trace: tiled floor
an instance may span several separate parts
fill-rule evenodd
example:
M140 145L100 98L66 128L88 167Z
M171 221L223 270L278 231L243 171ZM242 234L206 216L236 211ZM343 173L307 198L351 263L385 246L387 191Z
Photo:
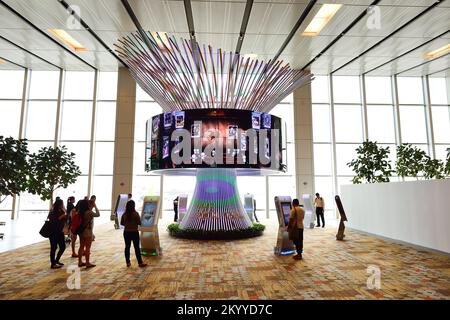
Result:
M276 236L276 220L266 221L268 228L263 237L236 241L201 241L174 239L167 235L165 227L169 221L163 220L160 227L160 233L163 256L144 258L150 265L145 269L138 268L133 257L133 267L126 268L123 256L123 243L121 231L114 230L111 224L98 226L95 231L97 238L93 246L93 260L97 267L89 270L81 270L81 289L69 290L66 282L72 283L67 267L75 263L67 250L64 256L65 268L58 270L49 269L47 242L42 242L8 252L0 253L0 299L450 299L450 258L444 255L422 251L351 231L346 231L346 241L340 242L335 240L336 227L305 230L305 248L303 261L294 261L291 256L280 257L273 254ZM366 287L369 276L368 269L379 268L381 272L380 289Z

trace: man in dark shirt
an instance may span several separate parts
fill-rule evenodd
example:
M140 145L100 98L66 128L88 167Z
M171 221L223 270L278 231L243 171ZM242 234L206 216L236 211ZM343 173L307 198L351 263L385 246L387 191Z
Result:
M178 211L179 197L177 196L173 201L175 215L174 216L174 222L177 222L178 220Z

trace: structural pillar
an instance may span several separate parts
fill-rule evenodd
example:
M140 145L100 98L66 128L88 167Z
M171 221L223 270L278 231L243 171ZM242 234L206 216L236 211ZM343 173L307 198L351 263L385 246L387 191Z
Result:
M114 210L118 194L127 194L132 192L133 168L134 136L136 100L136 83L127 69L121 66L118 71L117 105L116 110L116 124L115 131L114 154L113 187L112 185L112 210Z
M314 168L313 145L312 108L311 89L311 85L309 84L296 89L293 94L294 122L295 148L295 155L296 165L295 169L296 179L296 196L300 201L302 194L314 194L315 189L314 184Z

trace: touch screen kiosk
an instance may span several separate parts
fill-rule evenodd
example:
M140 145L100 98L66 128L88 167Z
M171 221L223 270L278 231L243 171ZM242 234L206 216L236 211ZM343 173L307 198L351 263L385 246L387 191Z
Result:
M337 236L336 234L336 239L339 240L343 240L345 236L344 232L345 230L345 226L344 222L347 221L348 221L346 215L345 211L342 204L340 197L337 194L335 197L335 201L338 208L338 210L340 214L340 221Z
M312 196L309 194L304 194L303 193L302 198L304 205L305 215L304 220L304 224L305 226L309 226L309 228L313 229L315 225L316 217L315 219L314 206L312 200Z
M279 222L279 227L278 232L277 243L274 249L274 253L278 255L287 255L295 253L295 247L293 243L289 238L287 230L287 227L289 223L289 218L292 207L291 203L292 203L291 197L287 196L275 196L275 205Z
M114 212L111 216L111 221L115 221L114 225L115 229L123 229L124 227L120 225L121 218L124 213L126 208L126 204L128 200L128 195L126 194L119 194L117 198L116 204Z
M141 225L139 229L141 232L141 251L143 255L160 255L162 252L160 245L158 229L158 224L160 213L160 196L145 196L143 206L141 217Z
M244 195L244 209L248 216L251 221L254 222L254 210L255 212L254 203L254 196L251 194L248 193Z
M184 217L185 216L187 211L187 207L188 195L182 194L184 195L179 195L178 200L178 222L181 222Z

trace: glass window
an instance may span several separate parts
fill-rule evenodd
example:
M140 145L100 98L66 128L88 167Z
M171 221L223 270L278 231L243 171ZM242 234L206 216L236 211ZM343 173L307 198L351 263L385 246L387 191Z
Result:
M257 210L266 210L266 188L265 190L266 184L265 177L259 176L254 177L252 176L237 176L237 186L242 200L245 193L250 193L254 195L254 198L256 202L256 206ZM269 199L269 206L270 208L270 202L274 201L273 199ZM284 193L284 188L283 191L279 191ZM270 189L270 182L269 187Z
M92 102L70 102L66 101L63 105L62 117L61 132L61 140L90 140L91 136L92 114Z
M427 143L427 137L425 117L425 110L424 106L400 106L401 133L403 143Z
M325 209L329 209L334 208L333 182L333 181L332 177L315 177L315 188L314 193L318 193L324 198L325 204Z
M0 99L22 99L23 84L24 76L24 71L10 70L0 70Z
M392 104L393 102L392 96L391 77L365 77L366 102L369 104Z
M94 195L96 195L96 203L99 210L106 210L110 211L111 209L112 184L113 176L93 176L92 188L93 186L92 193ZM101 217L103 214L109 218L111 212L101 212Z
M135 125L135 129L134 134L136 141L145 141L146 125L146 121L155 115L162 113L162 109L157 103L153 102L144 102L142 103L136 103Z
M136 175L140 175L147 174L145 170L145 142L135 142L134 145L134 151L133 156L134 154L133 169L133 174Z
M96 131L95 140L104 140L115 141L115 131L116 109L116 102L97 102L96 119Z
M353 173L352 169L347 166L347 164L357 157L356 148L360 145L356 144L337 144L336 147L336 157L337 171L337 175L343 176L346 175L351 176L354 174Z
M331 144L314 144L314 175L332 175L332 155Z
M395 143L396 139L395 135L394 120L394 112L392 106L376 105L367 105L368 130L369 140L376 141L380 143Z
M312 105L313 129L313 142L331 142L331 135L330 112L330 105Z
M53 147L54 143L55 142L50 141L46 142L38 142L28 141L28 148L30 153L37 153L41 148L48 147Z
M360 81L359 77L355 76L333 76L333 93L334 103L361 103L360 88Z
M316 76L314 80L312 81L311 86L312 102L315 103L329 103L329 97L328 76Z
M116 72L99 72L98 80L97 95L97 100L116 100L117 98L117 87L118 73Z
M21 110L21 101L0 101L0 136L10 137L9 136L17 139L19 135L20 122Z
M28 109L26 119L26 128L25 137L30 140L54 140L55 136L56 112L57 105L56 102L50 101L28 101Z
M93 100L94 82L94 72L77 72L71 71L65 73L64 100Z
M279 104L273 108L269 113L280 118L285 121L286 125L286 129L287 133L286 140L287 141L291 142L295 140L294 133L294 123L293 119L294 115L293 110L293 104Z
M442 104L446 105L450 104L448 95L448 91L447 82L445 78L429 78L429 85L431 104Z
M362 131L362 121L361 106L355 105L335 105L335 134L337 142L359 142L363 140Z
M89 170L89 161L90 147L90 143L88 142L63 142L59 143L66 146L68 151L69 152L73 152L75 155L75 163L80 167L80 171L84 174L88 174Z
M296 195L295 177L291 176L284 176L286 177L278 176L269 176L268 182L269 190L269 210L276 210L274 199L277 196L290 196L295 199ZM243 200L243 195L248 192L251 193L253 192L251 191L240 190ZM266 206L257 202L257 209L262 209L260 208ZM259 218L261 217L261 213L258 217Z
M450 144L446 145L435 145L436 160L437 159L439 159L445 162L447 157L447 148L450 148Z
M173 218L173 200L181 194L188 194L188 202L192 199L195 183L196 178L193 176L164 176L164 183L163 206L163 210L170 210ZM143 194L143 196L152 194L148 194ZM157 181L159 184L159 180L154 180ZM147 180L149 182L153 180Z
M432 106L432 115L433 125L434 139L436 143L450 143L450 107L440 106Z
M95 142L94 170L94 174L113 174L114 156L114 142Z
M27 193L22 193L19 198L20 198L20 210L49 210L50 202L50 201L42 201L38 195L34 195Z
M398 77L397 80L398 91L399 103L402 104L424 104L423 92L422 79L419 77Z
M29 99L57 99L58 97L60 71L32 71L30 77L30 82Z
M66 189L62 189L62 188L56 190L55 193L55 197L58 196L64 201L65 205L66 205L67 198L70 196L74 196L76 200L77 201L82 199L86 196L88 196L88 177L86 176L79 176L74 184L69 185Z
M9 196L1 203L0 204L0 211L5 210L12 210L13 197ZM0 220L1 221L6 221L4 220ZM3 200L3 195L2 198Z
M139 212L142 208L144 196L151 195L159 195L160 191L160 176L134 176L133 179L133 191L132 189L133 198L136 203L136 207ZM171 188L170 184L167 188Z
M352 183L353 176L345 176L341 177L338 177L337 180L338 185L338 189L339 195L341 192L341 186L344 185L351 185Z

